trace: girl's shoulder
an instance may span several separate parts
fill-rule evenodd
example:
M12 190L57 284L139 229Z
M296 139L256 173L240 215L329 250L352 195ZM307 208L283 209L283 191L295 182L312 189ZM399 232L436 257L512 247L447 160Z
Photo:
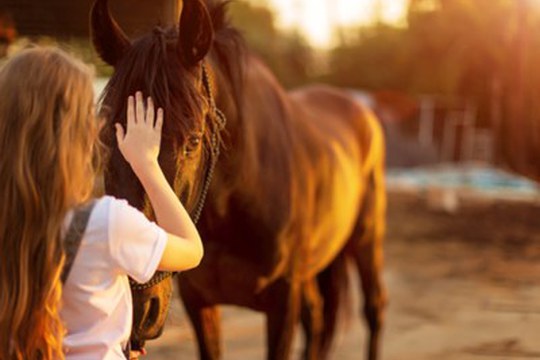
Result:
M90 217L88 225L89 230L92 228L107 228L110 221L111 209L117 201L118 200L111 196L101 196L103 197L96 198L92 200L94 203L92 211Z
M113 197L113 196L106 195L101 197L93 199L94 205L88 223L86 230L87 235L99 233L101 239L105 238L110 240L120 230L131 225L134 222L138 223L147 221L143 214L138 210L130 205L126 200ZM74 213L73 209L67 214L65 223L66 227L71 223Z
M115 196L106 195L95 199L94 200L95 203L93 213L101 214L106 215L106 217L109 221L119 216L124 217L131 215L141 216L144 217L144 215L140 211L129 204L127 200L114 197Z
M102 214L98 212L97 217L104 215L104 220L106 224L109 252L113 262L135 280L141 283L148 281L156 270L163 253L167 240L166 232L154 222L149 220L142 212L130 205L126 200L106 196L97 200L98 210L100 205L105 210Z

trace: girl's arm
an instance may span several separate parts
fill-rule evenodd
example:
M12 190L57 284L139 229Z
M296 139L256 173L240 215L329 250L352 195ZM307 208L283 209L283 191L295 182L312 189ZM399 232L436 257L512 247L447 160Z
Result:
M203 246L197 230L185 209L168 183L158 163L163 121L163 109L158 109L156 116L152 99L148 98L145 111L142 94L138 92L135 97L129 96L127 110L127 127L126 132L120 124L116 124L116 133L120 151L131 166L147 193L156 215L157 222L168 234L168 240L161 260L158 269L164 271L179 271L186 270L196 267L201 261L203 254Z

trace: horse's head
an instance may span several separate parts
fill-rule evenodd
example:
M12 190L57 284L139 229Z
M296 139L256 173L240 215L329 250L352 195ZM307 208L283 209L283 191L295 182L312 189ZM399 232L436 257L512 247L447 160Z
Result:
M114 72L102 97L102 107L107 122L103 134L103 141L111 150L105 178L107 193L126 199L134 206L145 211L148 216L153 214L142 187L118 150L114 134L114 122L126 123L126 103L128 96L140 90L146 96L151 96L157 106L165 110L161 151L159 161L167 179L188 210L193 211L198 208L212 157L212 147L215 143L216 116L212 113L213 105L209 82L203 62L212 45L214 35L211 18L205 4L200 0L185 0L178 26L168 29L158 28L134 41L129 40L111 16L107 0L96 0L91 13L92 38L95 48L103 60L114 67ZM171 281L167 280L150 289L134 292L134 336L135 342L157 337L161 332L171 291Z

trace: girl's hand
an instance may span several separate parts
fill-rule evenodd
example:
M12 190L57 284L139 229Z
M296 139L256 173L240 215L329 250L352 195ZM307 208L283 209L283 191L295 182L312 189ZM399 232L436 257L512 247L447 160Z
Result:
M143 349L139 351L130 351L129 358L131 360L139 360L141 356L145 356L146 355L146 351L147 350Z
M163 109L158 109L156 118L153 100L149 97L147 101L145 111L142 93L137 91L135 98L131 95L128 99L127 110L127 128L125 132L121 124L115 123L116 135L120 151L126 160L131 166L135 173L139 174L147 168L157 164L158 155L160 150L161 134L163 123Z

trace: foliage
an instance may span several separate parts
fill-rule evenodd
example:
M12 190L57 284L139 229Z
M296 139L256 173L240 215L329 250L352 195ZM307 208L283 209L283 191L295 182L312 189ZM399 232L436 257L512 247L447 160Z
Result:
M275 24L276 20L272 11L267 7L254 5L245 1L233 1L230 7L230 12L233 24L240 29L251 49L269 66L280 81L287 87L293 87L307 82L312 76L312 69L314 65L314 58L313 51L299 33L279 31Z
M504 163L529 176L539 178L540 170L535 154L540 150L540 107L534 99L540 97L540 73L536 68L540 58L540 8L531 1L519 0L411 0L407 17L408 26L401 28L380 24L372 28L352 30L358 34L353 41L342 42L331 54L331 71L326 80L337 85L361 87L374 90L395 89L415 94L433 94L462 99L477 106L481 125L494 128L498 142L498 157Z

